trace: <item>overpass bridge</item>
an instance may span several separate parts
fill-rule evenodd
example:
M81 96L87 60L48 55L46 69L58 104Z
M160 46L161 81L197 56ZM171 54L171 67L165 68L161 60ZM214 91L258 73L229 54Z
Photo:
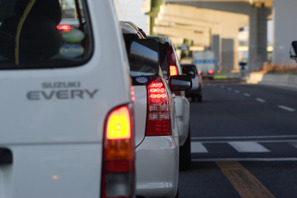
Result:
M248 27L248 64L251 70L256 70L262 67L263 63L267 61L267 20L273 20L274 24L273 36L274 35L273 47L272 64L285 65L293 64L289 56L290 44L292 40L297 40L297 12L294 10L297 9L297 0L147 0L143 7L143 12L149 16L150 26L149 34L159 34L169 36L175 44L180 45L186 42L190 43L198 49L205 49L212 50L215 54L216 62L221 64L223 72L231 71L235 72L239 71L239 60L238 53L239 43L238 34L244 27Z

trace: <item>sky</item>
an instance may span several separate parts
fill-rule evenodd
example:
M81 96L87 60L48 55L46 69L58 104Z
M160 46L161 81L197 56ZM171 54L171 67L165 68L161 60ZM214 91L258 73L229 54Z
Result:
M146 32L147 32L147 16L145 15L141 12L142 6L145 1L146 0L114 0L114 3L116 7L117 13L119 20L123 20L130 21L134 23L141 28Z

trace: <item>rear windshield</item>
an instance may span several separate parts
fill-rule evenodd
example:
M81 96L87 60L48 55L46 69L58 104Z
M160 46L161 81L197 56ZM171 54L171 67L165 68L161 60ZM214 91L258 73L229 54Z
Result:
M175 52L174 54L173 47L167 42L165 43L160 43L160 63L164 78L167 79L169 78L169 67L170 65L174 65L178 64L176 62Z
M130 74L132 77L143 76L150 76L158 74L159 70L159 47L157 43L155 41L146 39L138 39L138 37L133 34L124 34L124 38L126 46L127 54L129 59L130 69Z
M160 63L163 74L165 79L168 79L169 71L168 72L169 68L169 58L168 53L169 47L168 43L164 44L160 44Z
M86 8L84 0L0 0L0 69L15 69L38 68L70 67L80 65L90 57L91 47L90 27Z

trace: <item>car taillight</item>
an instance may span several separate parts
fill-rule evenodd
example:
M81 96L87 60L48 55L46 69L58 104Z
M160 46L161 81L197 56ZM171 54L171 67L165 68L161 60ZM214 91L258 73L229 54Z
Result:
M147 116L146 135L149 136L154 136L171 135L171 125L169 99L167 91L164 84L161 79L157 79L148 85L148 107Z
M131 86L131 97L132 101L135 101L135 93L134 88L135 87Z
M128 106L120 106L109 113L105 125L105 136L103 150L102 189L101 196L103 198L132 198L134 194L135 182L135 160L134 145L133 130L131 119L131 111Z
M171 65L169 66L170 76L173 76L178 75L178 70L176 65Z
M74 26L65 24L63 25L57 25L57 29L61 31L66 32L74 28L72 27Z
M208 72L209 74L213 74L215 72L213 70L209 70Z
M200 74L203 72L200 70L197 72Z
M199 87L202 87L202 77L200 76L198 77Z

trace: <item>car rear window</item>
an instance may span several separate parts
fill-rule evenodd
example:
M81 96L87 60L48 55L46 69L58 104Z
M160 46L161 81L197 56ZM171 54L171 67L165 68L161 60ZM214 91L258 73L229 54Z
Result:
M168 43L162 44L160 42L160 64L163 74L164 78L167 79L168 79L169 69L169 63L170 65L169 60L168 53L169 47Z
M0 0L0 69L52 68L77 66L88 60L91 54L92 45L91 38L90 24L87 15L86 2L83 0Z
M144 39L138 39L138 37L133 34L124 34L124 38L128 57L129 58L130 70L130 74L132 77L143 76L150 76L158 74L159 70L159 49L158 45L154 40Z

